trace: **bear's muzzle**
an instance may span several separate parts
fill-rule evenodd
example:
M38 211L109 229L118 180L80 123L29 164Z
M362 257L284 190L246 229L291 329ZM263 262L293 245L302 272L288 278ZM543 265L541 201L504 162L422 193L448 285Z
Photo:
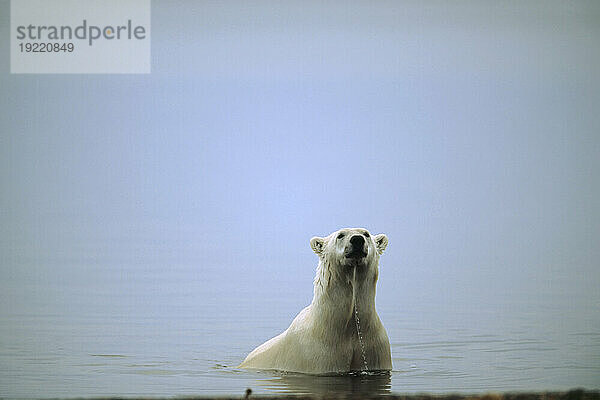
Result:
M367 252L365 250L365 238L361 235L355 235L350 238L349 242L349 246L347 246L345 253L345 258L355 259L359 259L363 258L367 256Z

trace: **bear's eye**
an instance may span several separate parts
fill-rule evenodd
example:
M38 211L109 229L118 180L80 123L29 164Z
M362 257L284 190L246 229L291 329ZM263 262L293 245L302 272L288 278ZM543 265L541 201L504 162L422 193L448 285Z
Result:
M339 240L343 238L344 238L345 234L344 233L340 233L337 238Z
M369 238L370 236L368 232L365 232L364 235L366 238Z

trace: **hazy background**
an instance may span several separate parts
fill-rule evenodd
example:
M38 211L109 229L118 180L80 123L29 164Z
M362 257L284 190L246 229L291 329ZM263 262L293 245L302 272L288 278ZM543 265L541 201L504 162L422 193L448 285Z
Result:
M342 227L357 226L388 235L390 243L382 260L377 302L393 343L405 339L396 315L410 314L424 325L442 330L447 324L537 325L541 332L590 333L596 346L587 350L586 365L600 365L600 177L600 2L521 2L225 2L152 2L152 73L148 75L10 75L9 70L9 1L0 3L0 213L0 342L7 346L26 331L22 320L50 315L49 326L79 315L120 316L126 332L128 319L145 315L180 315L202 326L244 304L247 329L273 318L277 330L283 330L298 310L310 301L316 259L308 244L310 236L327 234ZM215 337L199 336L210 352L210 341L228 340L235 350L223 364L236 365L265 333L242 345L235 320ZM294 302L286 306L252 307L265 297ZM598 368L584 371L583 383L600 381ZM36 337L14 348L45 348ZM5 387L16 388L16 375L2 377ZM20 363L8 357L9 369Z

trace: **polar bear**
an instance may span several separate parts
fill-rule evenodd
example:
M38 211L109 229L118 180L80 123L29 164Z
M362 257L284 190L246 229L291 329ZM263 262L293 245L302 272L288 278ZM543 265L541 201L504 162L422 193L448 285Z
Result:
M364 228L344 228L325 237L315 237L310 240L310 245L319 258L314 285L314 296L312 302L297 315L287 330L254 349L238 368L277 370L313 374L325 374L367 370L372 371L391 370L392 366L389 340L385 329L375 309L375 298L379 259L389 242L385 234L372 235Z

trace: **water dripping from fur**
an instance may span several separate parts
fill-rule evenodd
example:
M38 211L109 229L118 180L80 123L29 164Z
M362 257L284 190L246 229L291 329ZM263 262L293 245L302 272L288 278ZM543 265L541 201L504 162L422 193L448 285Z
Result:
M358 302L357 289L356 272L357 268L354 266L353 281L353 287L354 309L354 317L356 325L357 333L360 346L363 364L363 368L362 371L368 371L368 365L367 365L365 349L364 344L363 337L360 324Z

